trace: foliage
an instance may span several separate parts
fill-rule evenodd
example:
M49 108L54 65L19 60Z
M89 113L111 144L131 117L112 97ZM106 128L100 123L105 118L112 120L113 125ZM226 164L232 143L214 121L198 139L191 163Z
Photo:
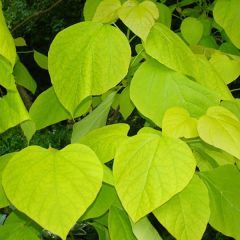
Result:
M0 206L4 207L1 216L4 220L0 228L0 239L77 239L84 236L88 227L101 240L178 239L182 240L205 239L210 225L219 232L219 238L228 238L240 239L239 223L240 219L240 154L238 145L240 140L240 101L236 98L239 89L231 89L238 82L240 61L238 22L240 5L238 0L217 0L213 3L205 0L159 1L141 0L87 0L84 9L85 20L66 28L59 32L52 42L47 56L37 51L33 51L34 60L39 67L50 74L52 86L39 94L39 86L21 61L16 50L27 45L23 38L14 39L7 26L11 26L10 21L6 23L0 7L0 57L0 156ZM10 9L4 0L5 15L9 17ZM15 6L24 7L28 2L17 1Z

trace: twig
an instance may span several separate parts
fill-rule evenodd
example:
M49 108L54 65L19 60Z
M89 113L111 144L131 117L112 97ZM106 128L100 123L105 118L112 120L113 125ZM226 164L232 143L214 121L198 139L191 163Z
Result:
M18 24L12 29L12 33L14 32L25 24L33 18L34 18L41 15L48 13L50 11L63 1L64 0L59 0L57 1L48 8L44 10L39 10L41 11L36 12L32 15L28 17L24 20Z

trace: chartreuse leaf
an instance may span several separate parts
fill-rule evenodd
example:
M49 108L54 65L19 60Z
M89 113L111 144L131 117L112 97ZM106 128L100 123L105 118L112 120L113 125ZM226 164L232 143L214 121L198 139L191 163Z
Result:
M108 184L112 186L114 186L114 181L112 171L110 168L103 164L103 169L104 173L103 178L103 182Z
M71 115L69 113L62 105L59 101L54 91L53 87L50 87L50 88L40 94L34 102L31 107L29 112L31 118L34 122L36 126L36 129L41 129L48 126L66 119L71 119ZM89 98L84 99L77 108L74 114L74 117L78 117L84 114L89 110L91 102L91 97L87 97Z
M147 217L145 217L141 219L136 223L134 225L132 222L132 229L134 234L138 240L162 240L162 239L155 228L154 228L150 222Z
M190 17L188 17L184 19L181 24L181 33L184 39L191 45L197 45L201 38L202 38L203 32L203 26L201 22L196 18Z
M131 55L131 50L126 37L120 30L110 25L105 25L95 22L82 22L67 28L60 32L52 42L49 52L49 70L53 86L56 94L63 106L73 115L78 105L87 97L91 95L97 95L102 94L116 85L124 78L128 71Z
M127 0L122 6L119 10L118 13L119 17L128 28L134 33L142 39L145 40L149 34L150 30L154 24L156 19L158 19L159 15L158 9L155 3L152 2L147 0L139 3L137 0Z
M14 39L15 45L15 46L20 47L27 46L25 39L23 37L19 37Z
M156 217L159 221L176 239L183 240L193 240L191 239L201 240L204 232L208 223L210 215L209 200L208 191L206 187L199 177L195 175L190 182L183 191L177 194L161 207L157 209L153 212Z
M144 45L146 51L149 55L157 60L164 65L178 72L189 75L194 77L196 75L197 67L197 63L196 59L194 55L190 49L177 34L172 31L167 27L163 24L157 22L152 28Z
M73 129L71 141L73 143L78 143L83 136L87 134L91 131L98 128L103 126L106 125L107 118L116 93L114 92L113 92L95 109L87 116L80 121L74 124Z
M1 31L0 38L0 55L4 56L11 64L13 68L14 64L15 66L16 56L16 50L14 40L11 35L10 32L7 27L2 10L2 3L0 0L0 33Z
M79 144L71 144L60 151L49 148L48 150L37 146L30 146L17 153L12 157L4 171L3 176L3 183L4 189L8 198L14 205L18 209L26 214L44 228L49 230L65 239L69 230L95 199L97 194L100 189L102 183L103 173L102 166L95 153L89 147Z
M221 107L222 106L228 109L229 110L240 120L240 99L235 99L232 101L226 101L228 100L221 101L220 105L221 103Z
M185 76L166 67L156 61L151 59L141 65L134 75L130 87L130 95L131 99L139 111L144 115L150 119L156 124L161 127L162 125L162 119L165 112L168 108L176 106L182 107L189 111L190 115L194 117L199 117L205 113L209 106L216 105L218 104L220 100L217 95L213 92L193 81L189 79Z
M95 13L98 6L102 1L103 0L86 0L86 3L84 5L83 13L85 21L91 21L94 16Z
M2 86L8 90L15 90L15 86L14 79L12 75L12 67L10 63L7 59L0 55L0 70L1 68L0 75L0 85ZM0 96L2 97L2 93Z
M211 213L209 222L211 226L220 232L235 239L240 239L240 230L239 226L240 218L240 172L235 166L231 165L226 165L206 172L201 172L200 176L204 181L208 188L210 200L210 207Z
M215 6L213 10L213 15L215 20L225 31L228 36L236 47L240 48L240 34L239 27L240 17L239 13L240 5L240 1L238 0L217 0Z
M227 55L221 54L217 54L217 53L211 56L210 62L211 64L217 72L222 78L224 80L225 84L228 84L237 79L240 74L240 61L234 60L235 59L230 59Z
M185 137L183 138L193 138L198 136L197 125L197 119L191 117L189 113L186 109L179 107L174 107L167 110L164 115L162 123L162 129L163 135L164 135L177 138Z
M35 50L34 51L34 59L35 61L38 65L39 66L43 69L48 70L48 57L41 53Z
M0 189L0 208L3 208L10 205L10 203L6 196L5 192L2 185L2 175L3 171L5 168L10 159L13 157L14 153L8 153L10 154L6 154L0 157L0 182L1 180Z
M162 136L162 132L156 129L149 127L144 127L140 129L137 134L156 134L160 136Z
M36 125L34 121L30 120L29 120L27 121L26 121L22 123L21 124L21 128L28 142L29 145L30 141L35 133L37 129L36 130Z
M231 112L223 107L217 106L215 107L210 107L205 115L200 118L198 122L198 130L200 138L209 144L221 149L231 154L240 160L240 151L239 147L240 135L240 122L236 116Z
M36 82L34 80L30 74L25 66L19 61L18 60L14 67L14 71L13 74L15 78L16 83L22 86L30 91L34 94L36 90L37 86Z
M117 195L115 190L114 187L110 186L107 184L103 184L101 189L97 197L91 206L90 206L82 217L81 220L83 220L100 217L101 216L108 211L113 202L117 199Z
M114 22L118 19L118 15L117 11L121 6L121 2L118 0L102 0L98 6L92 20L98 22L106 23L110 23Z
M171 27L172 15L170 9L164 4L160 3L156 3L157 7L159 11L159 19L158 17L157 22L159 22L165 25L170 28Z
M0 227L0 239L9 240L37 240L41 239L39 237L41 232L41 228L29 218L23 214L19 212L15 212L11 213L7 218L3 226Z
M169 200L173 196L182 190L189 182L193 175L195 170L196 162L190 149L183 141L177 139L166 137L161 137L155 134L139 134L123 142L117 150L113 168L113 173L117 192L123 206L133 221L135 222Z
M132 231L131 224L127 214L126 214L124 210L119 208L115 206L111 206L109 213L108 221L108 225L110 237L113 240L137 240Z
M128 124L120 123L118 124L108 125L94 130L89 133L81 138L79 142L90 147L97 155L102 163L105 163L113 159L115 155L117 149L121 143L125 141L128 137L127 136L129 129L130 128Z

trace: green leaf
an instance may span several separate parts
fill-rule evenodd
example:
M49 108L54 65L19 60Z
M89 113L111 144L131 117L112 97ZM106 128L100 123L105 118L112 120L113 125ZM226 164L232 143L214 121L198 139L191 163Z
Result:
M159 19L158 17L157 22L159 22L165 25L169 28L171 27L172 17L172 15L170 9L164 4L160 3L156 3L159 13Z
M41 53L35 50L34 51L34 56L33 54L35 62L43 69L48 70L48 57Z
M154 24L156 19L158 19L159 15L158 9L155 3L152 2L147 0L140 3L138 1L134 0L127 0L122 6L119 10L118 13L119 17L128 28L134 33L142 39L145 40L149 34L150 30Z
M103 172L104 170L103 182L108 184L112 186L114 186L114 181L112 171L110 168L103 164Z
M102 163L105 163L113 159L115 155L117 149L121 143L125 141L128 137L127 136L129 129L130 128L128 124L119 123L119 124L108 125L94 130L84 136L80 139L80 143L81 143L90 147L97 155Z
M103 184L101 189L97 197L91 206L90 206L82 217L81 220L85 220L93 218L97 218L101 216L108 211L113 202L117 199L117 195L115 190L114 187L110 186L107 184Z
M197 45L201 38L202 38L203 34L203 26L201 22L196 18L190 17L188 17L184 19L181 24L181 33L184 39L191 45Z
M228 110L223 107L218 106L209 108L206 114L199 119L198 124L198 130L200 138L209 144L221 149L227 152L240 159L240 151L239 147L240 137L240 122L235 115Z
M197 125L197 119L191 117L189 113L186 109L178 107L174 107L167 110L164 115L162 123L162 129L163 135L164 135L177 138L185 137L183 138L193 138L198 136Z
M6 196L5 192L2 185L2 175L3 171L5 168L10 159L13 157L14 153L8 153L10 154L6 154L0 157L0 182L1 180L0 189L0 208L2 208L6 207L10 205L10 203Z
M195 77L197 70L197 63L196 59L194 55L190 49L177 34L172 31L164 25L160 23L156 23L151 30L145 43L144 46L147 53L148 54L164 65L178 72L191 76Z
M73 115L76 108L85 98L91 95L97 95L102 94L116 85L124 78L128 71L131 55L131 50L126 37L120 30L112 26L94 22L81 22L65 29L58 34L52 43L49 52L49 71L54 89L60 101L67 110Z
M68 111L65 109L59 101L54 91L53 87L50 87L50 88L40 94L34 102L31 107L29 113L31 118L34 122L36 125L36 129L41 129L51 125L58 122L62 121L66 119L70 119L72 118ZM78 117L84 114L89 110L91 102L91 98L89 97L85 99L84 99L77 108L74 114L74 117Z
M86 0L86 2L84 6L83 13L85 21L91 21L94 16L95 13L98 6L102 1L103 0Z
M236 239L240 239L240 230L239 226L240 218L240 173L235 166L231 165L226 165L207 172L201 172L200 176L204 181L208 188L210 200L210 208L211 212L210 217L210 223L213 228L222 233L228 236L230 236Z
M46 149L36 146L30 146L15 154L6 167L3 174L3 185L7 196L17 209L25 213L44 228L49 230L65 239L70 229L78 219L86 210L94 200L101 186L103 174L102 166L95 153L89 147L79 144L73 144L66 147L60 151L52 149Z
M83 136L87 134L91 131L98 128L103 126L106 125L107 118L116 93L114 92L113 92L93 111L87 116L78 122L73 125L73 129L71 141L73 143L78 143Z
M19 61L18 60L14 67L14 71L13 74L15 78L17 84L21 85L22 86L30 91L34 94L36 90L37 86L36 82L34 80L30 74L25 66Z
M138 240L162 240L162 239L155 228L154 228L150 222L147 217L145 217L141 219L136 223L134 225L132 222L132 229L134 234Z
M103 226L103 225L96 222L92 223L92 224L96 230L98 234L98 240L110 240L109 233L107 227Z
M0 4L0 33L1 31L0 38L0 55L4 56L11 64L13 68L14 64L15 66L16 56L16 49L15 45L14 40L11 35L10 31L9 31L5 22L5 21L2 9L2 4Z
M220 105L226 108L231 111L234 115L238 117L239 121L240 119L240 99L235 99L232 101L226 101L228 100L221 101Z
M238 0L217 0L215 6L213 10L213 13L215 21L223 28L228 36L236 47L240 48L240 34L239 27L240 17L239 13L240 5L240 1Z
M14 39L15 45L15 46L19 47L23 47L27 46L25 39L22 37L18 37Z
M205 113L209 106L216 105L218 104L220 100L217 95L197 83L196 83L180 73L175 72L153 60L148 60L140 66L134 75L130 87L130 95L131 99L139 111L144 115L150 119L156 124L161 127L162 125L162 119L165 112L168 108L176 106L182 107L189 111L190 115L193 117L199 117Z
M121 2L118 0L102 0L98 6L97 7L96 11L92 20L93 21L105 23L111 23L115 22L118 18L117 10L121 7Z
M209 200L208 191L206 187L199 177L195 175L193 178L184 190L176 195L161 207L154 211L154 214L159 221L176 239L181 240L190 240L194 239L197 240L201 240L207 226L209 219L210 215Z
M30 141L35 133L37 129L36 130L36 125L34 121L30 120L26 121L22 123L21 124L21 128L26 138L27 138L27 139L29 145Z
M123 142L118 149L115 158L113 169L113 173L115 182L115 186L119 197L124 207L133 221L135 222L166 202L173 196L184 188L189 182L193 175L195 170L196 162L189 147L182 141L177 139L166 137L161 137L155 134L139 134Z
M41 228L35 223L30 219L28 218L23 214L19 212L12 212L8 217L3 226L0 227L0 239L9 240L40 240L39 236L41 231Z
M238 78L240 74L240 61L234 60L235 59L231 59L227 56L222 54L215 54L211 56L210 62L211 64L217 72L222 78L224 80L225 84L228 84L232 82Z
M136 240L136 238L133 233L132 230L130 221L127 214L121 209L117 207L113 206L110 208L108 220L108 225L110 237L113 240Z

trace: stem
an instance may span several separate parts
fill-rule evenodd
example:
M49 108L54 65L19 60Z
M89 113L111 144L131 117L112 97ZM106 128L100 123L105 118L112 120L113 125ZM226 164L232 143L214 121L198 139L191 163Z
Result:
M130 29L128 27L127 32L127 38L129 41L130 35Z
M133 39L136 39L134 38L138 36L134 35L129 41L129 43L131 43Z
M143 48L134 58L130 65L130 67L135 63L136 59L144 50Z
M235 88L237 89L232 89L231 92L240 91L240 88Z
M18 54L24 54L33 53L34 51L35 50L30 50L28 51L17 51Z

